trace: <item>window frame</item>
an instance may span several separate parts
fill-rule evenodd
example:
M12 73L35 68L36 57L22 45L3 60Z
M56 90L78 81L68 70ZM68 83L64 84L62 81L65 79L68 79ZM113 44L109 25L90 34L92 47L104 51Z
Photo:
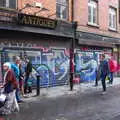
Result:
M58 19L67 20L69 19L69 4L68 0L64 0L67 1L65 3L67 4L65 4L61 2L63 0L56 0L56 16ZM61 13L63 12L57 12L57 6L60 6L60 9L62 11L61 9L64 8L66 9L65 13L66 11L66 18L63 17L65 16L62 17L63 14ZM60 16L57 14L60 13Z
M88 25L96 26L96 27L99 27L99 15L98 15L98 0L90 0L88 1ZM96 15L93 14L94 13L94 9L96 9L95 12ZM90 8L91 12L89 12L89 8ZM95 20L94 19L95 18ZM90 18L90 19L89 18ZM94 22L95 21L95 22Z
M12 0L4 0L3 3L3 5L0 5L0 8L11 9L17 9L18 5L17 6L18 0L15 0L16 3L14 8L10 7L10 1Z
M117 9L113 7L110 6L109 9L109 13L108 14L109 20L108 18L109 22L109 29L113 31L117 31ZM111 26L110 24L111 22ZM110 16L111 16L111 17L110 18Z

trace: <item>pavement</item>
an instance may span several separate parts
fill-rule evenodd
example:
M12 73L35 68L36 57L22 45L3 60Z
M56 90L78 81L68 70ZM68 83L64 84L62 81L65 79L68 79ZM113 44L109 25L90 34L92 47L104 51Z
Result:
M98 81L98 86L96 87L95 85L95 81L91 81L89 82L77 84L74 84L73 91L70 91L70 87L71 86L67 85L52 87L44 88L40 88L40 95L38 96L36 96L36 89L34 89L32 93L26 95L23 99L23 101L29 102L31 101L35 101L40 98L54 98L66 95L74 95L78 93L85 93L91 91L102 91L102 88L101 81ZM120 86L120 79L119 77L115 77L114 80L113 84L114 85L110 86L110 84L107 84L108 81L106 81L106 84L107 88L110 87L115 86L115 87Z
M108 83L107 86L107 92L105 95L101 95L102 91L101 81L99 81L98 87L94 87L94 82L84 83L74 85L74 87L73 91L70 91L69 85L60 86L47 88L41 88L40 91L40 95L36 97L35 98L36 92L34 89L32 94L28 94L25 99L23 97L24 102L20 104L20 112L18 113L14 113L8 116L2 117L0 117L0 120L120 120L120 78L114 78L114 83L111 87Z

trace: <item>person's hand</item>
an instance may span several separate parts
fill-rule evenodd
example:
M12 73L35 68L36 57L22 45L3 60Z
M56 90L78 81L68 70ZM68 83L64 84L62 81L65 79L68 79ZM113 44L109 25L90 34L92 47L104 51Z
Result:
M0 85L0 88L3 88L4 86L5 85Z

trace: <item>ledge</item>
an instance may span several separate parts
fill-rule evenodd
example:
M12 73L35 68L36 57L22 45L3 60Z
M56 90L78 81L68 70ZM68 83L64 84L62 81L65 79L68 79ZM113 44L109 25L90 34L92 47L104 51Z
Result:
M97 24L93 24L89 22L88 21L87 25L93 27L99 28L99 25Z

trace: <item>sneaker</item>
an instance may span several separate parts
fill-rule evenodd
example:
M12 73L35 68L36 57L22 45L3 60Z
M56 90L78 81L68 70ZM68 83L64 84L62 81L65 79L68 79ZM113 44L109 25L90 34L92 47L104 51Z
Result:
M20 100L16 102L20 103L23 103L25 101L22 100Z
M106 94L106 91L104 91L103 90L102 95Z

